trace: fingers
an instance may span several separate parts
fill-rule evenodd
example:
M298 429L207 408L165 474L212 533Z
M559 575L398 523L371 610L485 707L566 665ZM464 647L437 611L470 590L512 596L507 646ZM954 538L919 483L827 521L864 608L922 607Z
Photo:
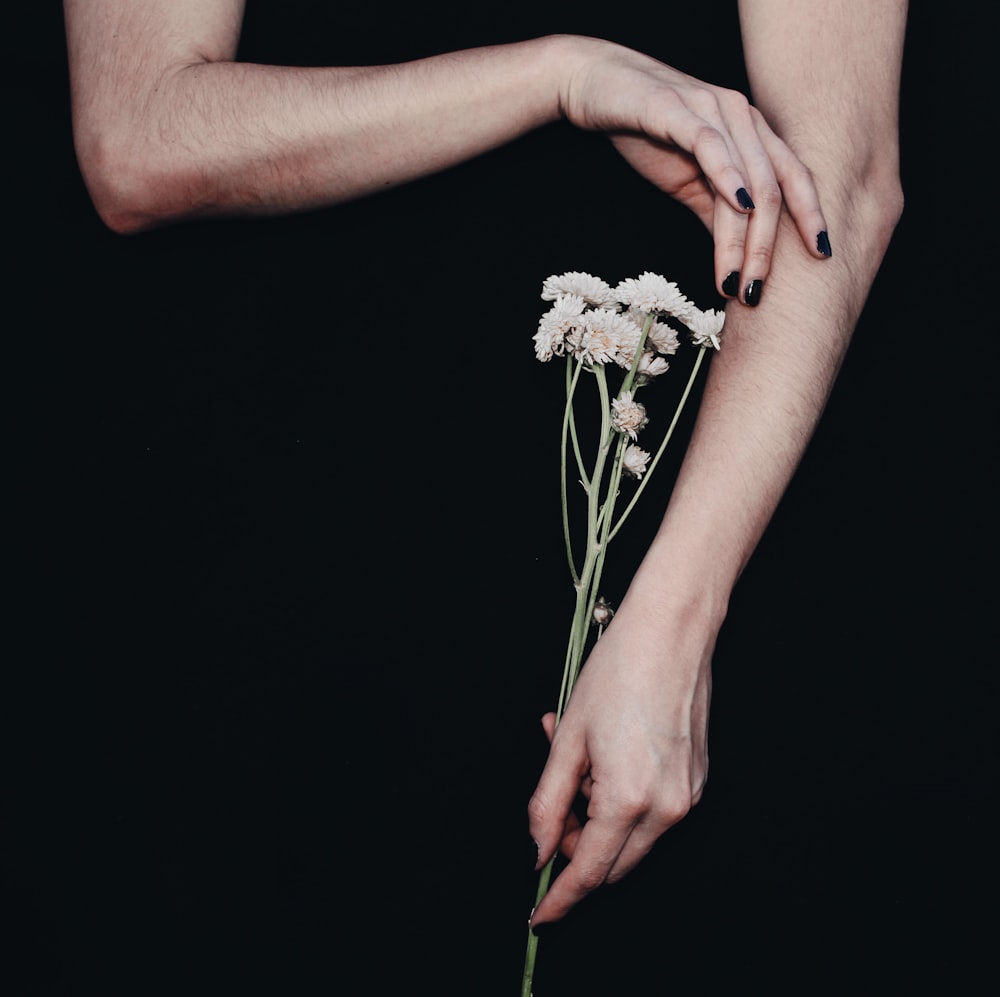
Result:
M822 259L833 255L818 192L811 173L792 151L770 128L757 110L752 108L756 130L772 163L781 188L784 202L796 224L803 242L814 257Z
M572 846L566 849L571 861L553 882L531 916L532 927L562 918L587 895L602 884L617 882L635 867L667 829L686 815L692 802L684 799L675 805L653 807L618 803L611 807L601 804L592 804L588 821L575 832Z
M532 927L560 918L599 885L618 881L641 861L664 831L685 816L697 798L688 791L674 792L668 787L680 785L674 780L653 779L647 785L658 786L657 790L635 791L629 797L623 788L629 781L622 775L606 780L603 794L590 775L588 758L580 742L555 742L556 717L553 712L542 717L542 726L553 748L537 788L529 804L529 829L539 849L536 870L543 868L559 848L570 861L551 885L531 916ZM578 793L590 800L586 823L581 823L570 809ZM686 762L683 772L691 771Z
M811 173L792 151L771 129L758 111L747 105L747 116L733 122L732 129L749 175L755 207L750 218L734 217L732 212L723 208L717 213L715 223L716 253L716 270L719 289L726 297L734 298L751 307L758 304L770 270L782 207L786 208L794 221L807 251L818 260L828 258L832 252L818 193ZM742 264L738 269L735 263L741 231L744 235Z
M571 861L552 883L530 918L532 927L564 917L574 905L606 881L631 831L630 824L617 820L603 820L593 816L584 826L578 837Z
M701 86L672 91L675 100L663 100L673 139L694 157L715 194L715 208L712 220L717 288L722 295L753 307L758 304L770 270L782 210L785 206L795 222L807 251L819 260L833 255L817 190L810 171L768 125L761 114L739 92Z
M541 869L556 852L565 837L578 829L579 822L574 826L571 808L590 765L583 743L577 739L563 738L553 745L539 781L528 805L529 831L538 849L537 869ZM555 714L547 714L543 721L543 727L552 742L555 729ZM575 836L569 848L575 846Z

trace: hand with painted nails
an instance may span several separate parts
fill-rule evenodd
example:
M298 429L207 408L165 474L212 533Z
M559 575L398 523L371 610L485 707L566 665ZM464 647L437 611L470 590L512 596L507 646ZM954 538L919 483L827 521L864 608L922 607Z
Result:
M608 132L620 153L642 175L692 210L714 236L716 285L722 295L756 306L769 273L782 207L786 208L796 225L808 253L819 260L832 255L820 199L810 171L772 129L761 114L740 92L710 85L635 51L596 39L574 37L569 40L577 65L568 75L562 98L563 113L578 127Z

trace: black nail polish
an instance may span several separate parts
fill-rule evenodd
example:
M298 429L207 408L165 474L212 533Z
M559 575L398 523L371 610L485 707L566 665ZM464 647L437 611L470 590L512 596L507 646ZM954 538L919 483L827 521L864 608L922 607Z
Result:
M726 277L722 283L721 287L724 294L731 297L738 296L740 275L738 271L731 271Z
M817 248L820 253L827 257L832 257L832 250L827 232L825 231L820 231L817 236Z
M538 845L533 839L529 837L525 849L526 865L529 865L537 869L540 862L540 849Z
M736 193L736 197L739 204L744 210L751 210L755 208L754 203L749 193L746 189L741 187Z
M761 296L763 280L752 280L747 285L744 292L744 302L749 306L756 306L759 302Z

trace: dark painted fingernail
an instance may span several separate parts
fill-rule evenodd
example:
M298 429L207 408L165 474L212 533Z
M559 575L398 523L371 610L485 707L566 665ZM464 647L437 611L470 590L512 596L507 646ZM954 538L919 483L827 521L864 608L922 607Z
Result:
M751 210L755 208L754 203L749 193L746 189L741 187L736 193L736 197L739 204L744 210Z
M731 297L737 297L739 289L739 281L740 275L738 271L731 271L726 277L722 283L722 289L724 294Z
M756 306L760 300L763 284L763 280L752 280L747 285L744 292L744 302L750 306Z
M820 231L817 236L817 248L820 253L827 257L832 257L832 250L827 232L825 231Z

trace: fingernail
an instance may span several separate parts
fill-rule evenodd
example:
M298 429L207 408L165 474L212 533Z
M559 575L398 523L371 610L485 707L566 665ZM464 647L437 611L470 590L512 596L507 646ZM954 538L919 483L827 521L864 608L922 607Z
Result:
M736 191L736 197L739 204L744 210L751 210L755 208L754 203L749 193L746 189L741 187Z
M744 302L750 306L756 306L759 302L761 296L763 280L752 280L747 285L744 292Z
M731 297L737 297L739 289L739 281L740 275L738 271L731 271L726 277L722 283L722 289L724 294Z
M817 250L825 256L830 258L832 255L832 250L827 232L825 231L820 231L817 236Z

